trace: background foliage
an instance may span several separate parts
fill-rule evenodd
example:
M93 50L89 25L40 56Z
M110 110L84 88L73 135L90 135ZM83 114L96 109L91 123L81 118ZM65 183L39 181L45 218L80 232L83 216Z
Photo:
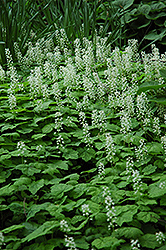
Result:
M165 71L166 65L155 46L150 55L143 53L141 58L137 52L136 41L130 41L124 52L117 48L111 52L110 47L98 36L97 46L95 51L92 43L85 38L83 47L79 44L79 40L75 40L75 52L73 56L65 41L62 35L59 39L59 48L54 48L52 40L30 45L24 58L17 49L21 64L19 73L15 68L9 51L6 50L8 65L8 72L5 76L1 67L1 97L0 116L1 120L0 153L0 181L2 186L0 190L1 230L4 238L1 239L2 249L18 249L22 250L31 249L129 249L164 249L165 231L165 208L166 189L165 158L166 153L165 124L166 120L165 113Z
M166 139L165 135L166 121L165 109L166 65L166 54L161 55L155 45L152 45L150 54L144 53L144 49L150 50L149 46L155 42L159 45L160 51L164 52L165 36L165 1L127 1L123 0L109 1L59 1L10 1L0 0L0 61L3 67L0 66L0 131L0 217L0 248L5 249L27 250L32 249L105 249L119 250L140 249L155 249L164 250L166 216L165 212L166 198L166 175L165 171L166 153ZM137 38L137 40L128 40L128 38Z
M150 45L155 42L162 53L164 52L166 28L165 21L165 1L152 1L146 0L140 1L128 0L130 1L122 0L109 1L101 0L90 1L80 0L74 1L68 0L60 1L62 0L51 1L47 0L43 1L36 1L26 0L16 1L0 0L0 60L5 64L5 47L10 48L14 59L15 60L13 45L14 42L18 42L21 50L24 55L26 52L27 46L26 42L30 40L35 41L40 38L45 37L53 37L56 45L56 33L60 28L64 29L71 44L77 38L83 39L84 36L94 40L96 31L100 31L102 37L108 36L108 43L112 44L113 47L117 46L121 48L127 45L127 39L134 38L139 41L139 50L150 49ZM103 29L99 29L102 25Z

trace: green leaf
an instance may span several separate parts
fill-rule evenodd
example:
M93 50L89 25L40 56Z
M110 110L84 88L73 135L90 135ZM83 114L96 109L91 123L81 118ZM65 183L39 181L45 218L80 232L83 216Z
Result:
M149 221L157 223L159 218L161 217L156 214L152 212L148 212L150 211L146 212L141 212L137 214L138 221L139 220L140 220L144 222L145 223L149 222Z
M57 227L59 227L59 222L53 221L47 221L42 225L40 226L35 230L24 238L22 239L22 243L26 242L27 240L28 242L39 237L50 233L51 235L52 229L53 229Z
M115 230L115 235L119 238L126 237L124 238L132 239L136 239L140 237L142 234L143 236L143 232L139 229L135 227L121 227L123 228L119 228Z
M137 204L142 205L156 205L157 203L157 201L153 199L154 200L150 199L147 199L149 198L142 197L141 200L138 201Z
M65 219L65 218L64 214L60 213L62 212L62 208L59 208L59 205L52 205L54 204L50 205L47 209L51 216L53 216L55 220L61 221L61 220Z
M92 242L92 246L96 247L98 249L102 249L109 248L109 250L116 250L118 246L122 245L120 244L126 241L122 240L119 240L113 237L109 236L110 237L99 238L101 239L96 239Z
M118 215L117 220L116 218L116 222L119 226L123 226L121 225L126 222L131 222L133 220L133 216L136 214L138 209L137 206L133 205L129 205L124 206L124 211L122 207L120 208L122 209L120 215ZM119 212L117 207L116 210L119 214L120 211ZM125 209L129 210L130 211L126 211L125 213Z
M156 249L156 247L158 247L161 245L157 242L156 238L156 235L154 234L145 234L145 235L140 237L139 241L141 245L141 246L146 248L147 246L147 248Z
M165 195L161 198L160 202L160 206L166 206L166 196Z
M85 217L81 215L75 215L71 220L71 222L73 225L83 220L85 220Z
M75 201L71 201L71 202L66 203L68 204L62 205L62 207L63 209L68 212L74 210L76 203Z
M37 140L42 138L47 135L45 134L36 134L31 137L31 138L35 140Z
M56 125L52 123L50 124L45 125L42 129L42 133L45 134L50 133L52 131L55 126Z
M89 244L86 240L85 241L86 237L83 237L75 240L76 246L77 247L83 249L89 249Z
M90 161L92 157L93 159L95 156L95 150L91 148L85 148L85 149L81 155L81 158L86 162Z
M161 76L164 78L166 78L166 69L160 69L159 71Z
M42 180L34 181L32 182L29 187L29 190L33 195L37 193L37 191L41 189L44 185L44 179L40 179Z
M66 148L63 154L63 157L68 160L69 159L78 159L78 152L72 149L68 148Z
M9 194L9 197L12 193L14 189L14 186L10 184L9 184L1 188L0 189L0 196L8 196Z
M164 162L160 160L156 160L154 163L154 165L158 168L159 168L163 170L164 168Z
M161 88L166 87L166 84L160 84L156 81L146 81L146 82L139 86L138 93L139 95L141 92L145 92L152 89L157 90Z
M149 146L148 154L149 153L155 155L162 153L163 149L162 150L162 145L161 144L156 142L152 142Z
M21 229L22 229L26 226L22 225L13 225L9 227L2 230L3 233L9 233L16 230Z
M159 104L166 106L166 98L158 98L156 99L149 99L149 101L158 103Z
M73 186L65 184L59 183L61 184L55 185L54 184L51 188L51 193L54 197L55 196L56 199L59 199L63 197L65 191L66 192L67 192L73 189Z
M120 127L114 124L107 124L107 129L110 131L116 132L120 131Z
M105 147L105 143L101 142L95 142L95 147L99 150Z
M30 208L29 213L28 211L26 220L27 221L31 218L35 216L35 214L42 210L46 210L47 208L51 203L49 202L45 202L47 203L39 204L40 205L35 204L31 205Z
M160 181L152 184L150 185L149 186L149 197L151 198L155 198L163 196L165 193L166 195L166 189L165 185L164 188L160 188L160 183L163 181L166 181L166 179L164 180L164 179Z
M68 161L64 161L60 160L59 161L55 161L55 167L63 170L68 170L68 163L67 165Z
M122 6L121 9L122 7L124 11L125 10L131 6L134 2L134 0L117 0L113 2L115 3L114 4L120 8L120 6Z
M0 205L0 211L3 211L8 209L8 206L6 205Z
M158 35L156 30L154 30L148 33L148 34L144 36L145 39L150 40L156 41L164 37L164 36L166 32L166 30L165 30L159 34Z
M17 130L17 132L24 134L28 134L32 132L34 130L30 128L22 128L21 130Z
M155 171L157 168L157 166L149 165L145 167L142 171L145 175L150 175L151 173L155 172Z
M138 10L139 12L145 15L148 14L149 14L149 13L151 9L150 5L146 4L143 5L138 8Z
M15 181L13 185L15 186L28 185L31 183L31 179L27 177L21 177L17 179L13 179L13 181Z
M88 188L86 184L82 183L81 183L77 185L76 186L72 191L70 194L71 194L74 199L76 199L84 194Z
M71 226L71 230L76 231L78 231L84 227L87 223L89 219L88 217L86 220L81 223L78 227L75 227Z

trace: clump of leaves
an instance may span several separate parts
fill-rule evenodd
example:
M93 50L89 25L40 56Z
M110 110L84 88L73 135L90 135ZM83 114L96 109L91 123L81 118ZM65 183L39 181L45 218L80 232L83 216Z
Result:
M74 43L75 54L72 55L64 37L59 39L59 47L54 48L51 41L43 43L31 44L24 57L20 57L22 62L19 69L15 68L8 50L8 71L1 81L0 132L0 180L1 246L6 249L93 249L162 249L165 238L165 225L166 181L165 164L166 160L165 115L165 103L161 106L149 100L153 95L158 96L160 91L165 92L165 78L160 73L162 68L166 66L162 60L163 56L156 57L152 52L147 61L145 53L141 58L137 51L137 41L132 40L123 52L116 47L112 52L101 37L97 37L98 41L97 46L85 38L82 46L78 38ZM155 81L153 88L146 80Z

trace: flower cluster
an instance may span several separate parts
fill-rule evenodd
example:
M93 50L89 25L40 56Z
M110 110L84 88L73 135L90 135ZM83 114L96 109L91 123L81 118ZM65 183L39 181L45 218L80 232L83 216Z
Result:
M160 181L159 188L164 189L166 186L166 185L165 181L161 182Z
M132 174L133 184L134 193L136 194L141 191L142 187L142 183L140 174L138 170L133 170Z
M62 113L60 112L56 112L55 115L56 119L55 117L55 130L57 130L53 133L55 134L59 133L62 129L63 124L63 120Z
M5 72L0 64L0 80L3 81L4 81L5 77Z
M159 135L160 135L161 131L160 126L160 121L158 117L154 117L153 120L153 130L154 134Z
M91 67L94 63L94 59L93 46L92 41L89 41L85 36L83 39L83 43L84 49L82 49L83 53L83 58L82 56L84 64L86 70L86 74L88 75L90 71Z
M134 250L139 250L140 249L140 245L138 239L136 240L131 240L131 249Z
M89 208L89 204L83 204L81 207L81 209L84 217L85 216L89 216L89 215L91 212Z
M30 71L32 72L31 73L29 77L28 76L28 80L30 85L30 93L31 97L36 99L39 95L43 93L43 82L42 84L43 79L42 72L42 68L40 67L35 67L35 69Z
M134 163L132 158L130 157L128 157L126 161L126 170L127 180L130 180L131 178L131 176L133 171Z
M123 110L121 113L122 114L120 118L121 124L121 128L120 132L124 134L126 134L131 131L131 118L127 112Z
M93 147L92 142L92 138L90 136L89 127L90 126L86 123L83 124L83 129L84 141L87 147L89 148L91 144L91 147Z
M67 221L63 220L61 220L60 223L60 229L64 232L70 232L71 231L68 225Z
M165 241L165 236L161 231L157 233L157 231L155 235L156 235L156 239L158 243L159 241L159 244L163 244L161 243Z
M12 57L9 49L7 47L5 50L5 54L6 56L8 69L7 74L10 78L10 88L8 90L8 98L10 109L12 109L16 107L16 102L15 91L18 85L18 81L19 83L17 72L15 67L14 66ZM22 87L21 88L22 90Z
M17 147L19 154L18 152L18 156L23 156L26 150L26 147L24 142L20 141L17 143Z
M106 121L105 123L106 117L105 112L103 110L97 111L98 110L93 110L92 113L92 126L96 126L100 131L101 132L105 130L106 128Z
M96 92L94 80L89 77L85 76L83 76L83 87L86 94L88 95L89 99L95 100L96 98Z
M46 62L45 60L44 67L44 73L45 77L48 77L49 81L52 77L52 67L51 62L47 60Z
M99 36L96 36L96 55L97 61L101 63L101 62L105 62L110 55L111 53L111 45L106 43L107 39L107 37L103 38Z
M102 195L104 199L104 202L106 206L106 208L107 214L106 212L107 218L107 222L109 223L108 226L108 230L112 230L110 229L113 228L116 224L117 216L116 218L116 213L115 204L112 198L111 199L111 194L108 188L109 187L103 187L103 190Z
M80 40L78 37L77 40L76 38L74 42L75 50L75 59L76 67L79 69L77 70L82 70L83 68L83 62L82 58L81 45Z
M8 100L10 109L12 109L16 108L17 103L16 102L16 96L14 94L10 93L8 97Z
M38 145L37 144L36 149L38 152L42 150L43 146L42 145Z
M65 237L65 244L67 248L68 246L68 249L66 250L77 250L75 242L74 243L74 238L72 237L68 237L66 234Z
M78 77L76 74L76 70L74 66L72 61L69 59L68 58L67 64L64 68L64 66L60 66L61 75L63 76L64 81L64 85L67 86L69 85L74 88L76 86L76 82Z
M84 142L85 142L87 147L89 148L92 143L92 138L90 137L89 126L87 122L86 121L85 113L81 111L79 114L79 118L80 124L81 124L83 128Z
M93 74L94 80L97 85L96 92L97 98L101 100L104 96L106 92L107 88L107 86L100 80L99 75L95 72L93 72Z
M60 90L58 82L55 82L52 86L52 87L54 98L57 103L58 106L61 102L61 90Z
M61 150L59 149L64 149L64 140L62 136L63 135L59 135L56 139L57 147L57 149Z
M134 165L133 159L130 157L128 157L126 163L126 170L127 180L132 181L133 183L133 189L135 194L136 194L141 191L142 187L142 183L140 174L138 170L135 170L133 169Z
M25 59L22 55L21 50L20 52L19 46L17 42L14 42L14 48L15 54L17 58L19 65L22 71L23 70L24 71L26 67L26 64Z
M137 161L138 162L142 161L146 159L147 152L147 148L145 144L143 139L142 139L138 142L140 142L140 145L137 147L135 147L135 154Z
M99 178L102 178L100 179L104 178L105 174L105 170L104 165L101 161L98 167L98 174Z
M166 154L166 136L162 136L164 137L161 137L161 143L164 150L165 156Z
M113 161L116 151L115 145L114 145L112 136L111 135L107 133L106 136L106 145L105 143L106 152L107 156L106 157L108 161L113 162Z
M2 232L0 232L0 249L2 245L5 245L4 241L4 237Z

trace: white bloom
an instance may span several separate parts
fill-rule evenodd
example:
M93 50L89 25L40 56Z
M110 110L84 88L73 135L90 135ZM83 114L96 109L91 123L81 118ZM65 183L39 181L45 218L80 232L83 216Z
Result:
M20 141L17 143L17 148L19 153L18 156L21 156L19 155L23 156L26 150L26 147L24 142Z
M68 249L66 250L77 250L76 245L74 241L74 238L73 237L69 237L66 235L65 234L65 239L66 247L68 247Z
M90 214L91 212L89 208L89 204L83 204L81 207L83 214L83 216L89 216L89 212Z
M111 196L111 194L108 188L109 187L103 187L103 190L102 195L104 199L104 203L106 204L106 210L107 220L109 224L108 225L108 230L111 230L112 227L116 226L116 219L117 221L116 213L115 204Z
M60 229L64 232L69 232L70 230L69 226L68 225L67 221L63 220L61 220L60 223Z
M104 165L101 161L98 167L98 174L99 178L103 178L105 175L105 170Z
M123 109L122 114L120 118L121 124L121 128L120 132L123 132L121 133L126 134L131 131L131 118L129 114L124 110Z
M0 247L5 244L4 241L4 237L2 232L0 232Z
M161 243L165 241L165 236L161 231L157 233L157 231L155 235L156 235L156 240L160 243L158 244L163 244Z
M165 183L166 185L165 181L161 182L160 181L159 188L164 189L165 187Z
M136 240L131 240L131 246L132 250L139 250L140 249L140 245L138 241L138 239Z
M41 146L43 145L38 145L37 144L36 149L38 152L41 151L43 147Z
M135 155L137 159L137 162L142 161L146 159L147 152L147 148L145 144L143 139L142 139L138 142L140 142L140 145L137 147L135 147Z
M5 77L5 72L0 64L0 80L3 81L4 81Z
M161 131L160 126L160 121L158 117L154 117L153 120L153 132L158 135L160 135Z
M106 134L106 147L105 145L106 149L106 152L107 156L106 156L108 160L108 161L112 162L114 158L114 156L116 152L116 150L115 145L114 145L112 136L108 134Z

